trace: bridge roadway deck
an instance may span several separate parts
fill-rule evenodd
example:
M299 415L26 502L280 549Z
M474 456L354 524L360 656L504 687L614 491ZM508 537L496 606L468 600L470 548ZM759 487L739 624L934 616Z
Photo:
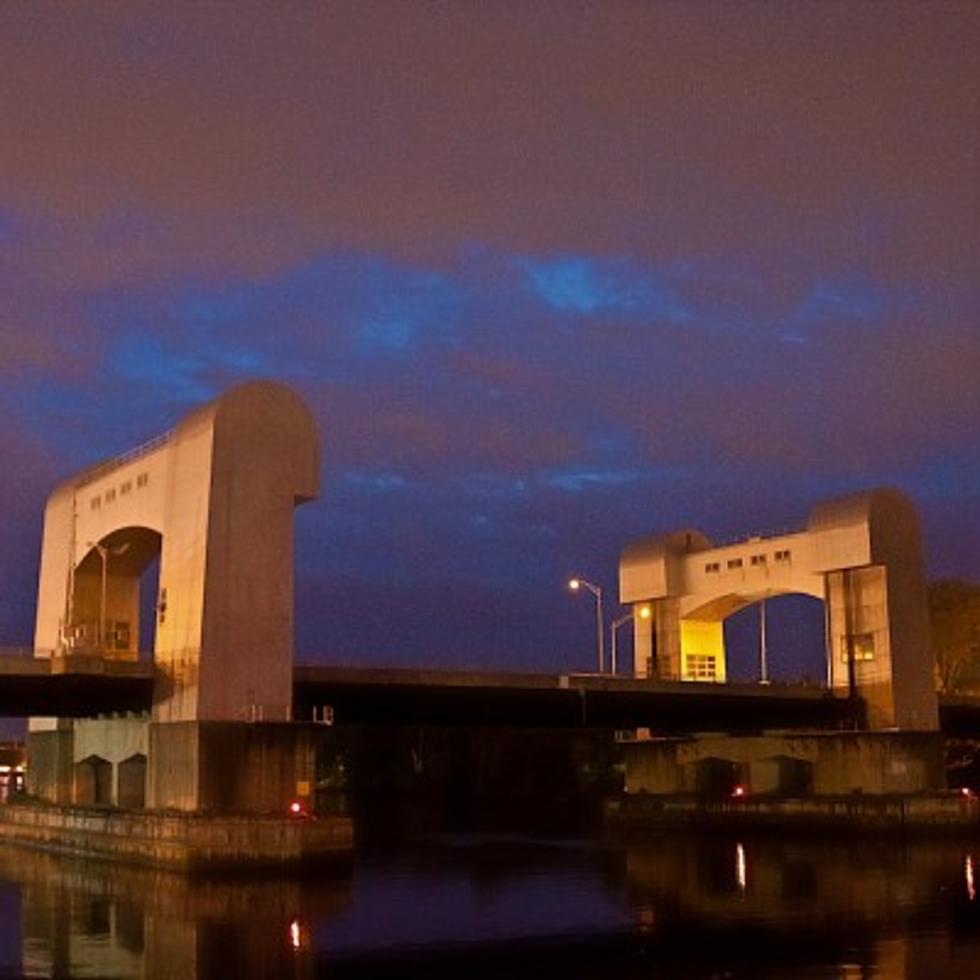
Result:
M753 731L769 728L837 728L846 723L851 704L818 688L666 682L590 674L545 674L303 666L295 668L294 713L297 718L312 718L314 708L331 705L336 723L389 724L396 723L625 728L648 725L659 732L708 731Z
M719 684L655 681L595 674L550 674L299 665L294 669L294 718L310 721L329 705L335 724L432 724L628 728L647 725L659 733L761 731L852 727L856 705L819 687L797 685ZM148 711L152 704L153 664L141 662L109 661L86 657L44 659L0 654L0 717L52 716L82 717L105 713ZM942 729L951 737L980 737L980 699L944 697L940 706Z

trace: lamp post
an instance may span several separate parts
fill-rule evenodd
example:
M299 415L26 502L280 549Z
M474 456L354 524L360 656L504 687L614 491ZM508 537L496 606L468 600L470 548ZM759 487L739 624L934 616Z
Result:
M576 592L583 588L592 593L595 598L596 604L597 663L599 674L604 673L604 622L602 604L602 588L582 578L575 577L569 580L568 585L571 590Z
M99 543L87 542L87 546L97 551L101 560L101 582L98 639L98 648L104 655L105 649L105 623L107 600L107 568L109 554L120 555L126 552L129 547L129 542L125 543L115 548L110 548Z
M611 643L611 654L610 658L611 664L611 672L613 675L617 674L617 630L623 625L634 620L637 615L642 619L649 619L651 615L651 610L649 606L645 605L636 610L634 609L624 615L613 620L610 627Z
M764 595L760 602L760 684L765 685L769 684L768 668L767 629L766 602L766 596Z

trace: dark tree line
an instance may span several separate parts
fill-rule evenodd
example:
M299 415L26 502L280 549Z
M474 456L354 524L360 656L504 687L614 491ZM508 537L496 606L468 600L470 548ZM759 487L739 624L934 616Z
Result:
M932 640L936 664L937 689L942 693L980 692L980 585L957 580L944 580L929 585L928 598Z

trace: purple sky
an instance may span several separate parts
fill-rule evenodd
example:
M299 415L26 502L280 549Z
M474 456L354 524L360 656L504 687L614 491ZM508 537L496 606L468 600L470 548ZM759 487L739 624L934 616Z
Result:
M316 411L323 439L323 498L298 512L297 653L330 661L586 668L592 663L591 604L561 587L574 571L614 588L618 551L634 536L691 524L716 539L801 523L812 501L856 488L892 483L910 494L922 511L930 575L980 578L980 6L973 2L670 3L604 2L356 3L285 5L4 4L0 18L0 646L31 642L43 498L59 478L160 432L191 407L248 377L273 377L295 387Z

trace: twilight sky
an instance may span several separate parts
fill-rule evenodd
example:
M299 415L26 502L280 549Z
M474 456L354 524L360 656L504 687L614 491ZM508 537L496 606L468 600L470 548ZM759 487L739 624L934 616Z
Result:
M880 483L899 486L922 508L929 575L980 578L980 9L976 2L505 2L358 2L300 4L4 4L0 10L0 647L31 642L43 498L59 478L165 430L185 411L245 378L272 377L295 387L315 410L323 436L323 498L298 512L297 653L305 660L582 670L592 665L591 603L562 589L574 571L614 589L618 552L632 537L691 524L717 540L801 523L814 500Z

